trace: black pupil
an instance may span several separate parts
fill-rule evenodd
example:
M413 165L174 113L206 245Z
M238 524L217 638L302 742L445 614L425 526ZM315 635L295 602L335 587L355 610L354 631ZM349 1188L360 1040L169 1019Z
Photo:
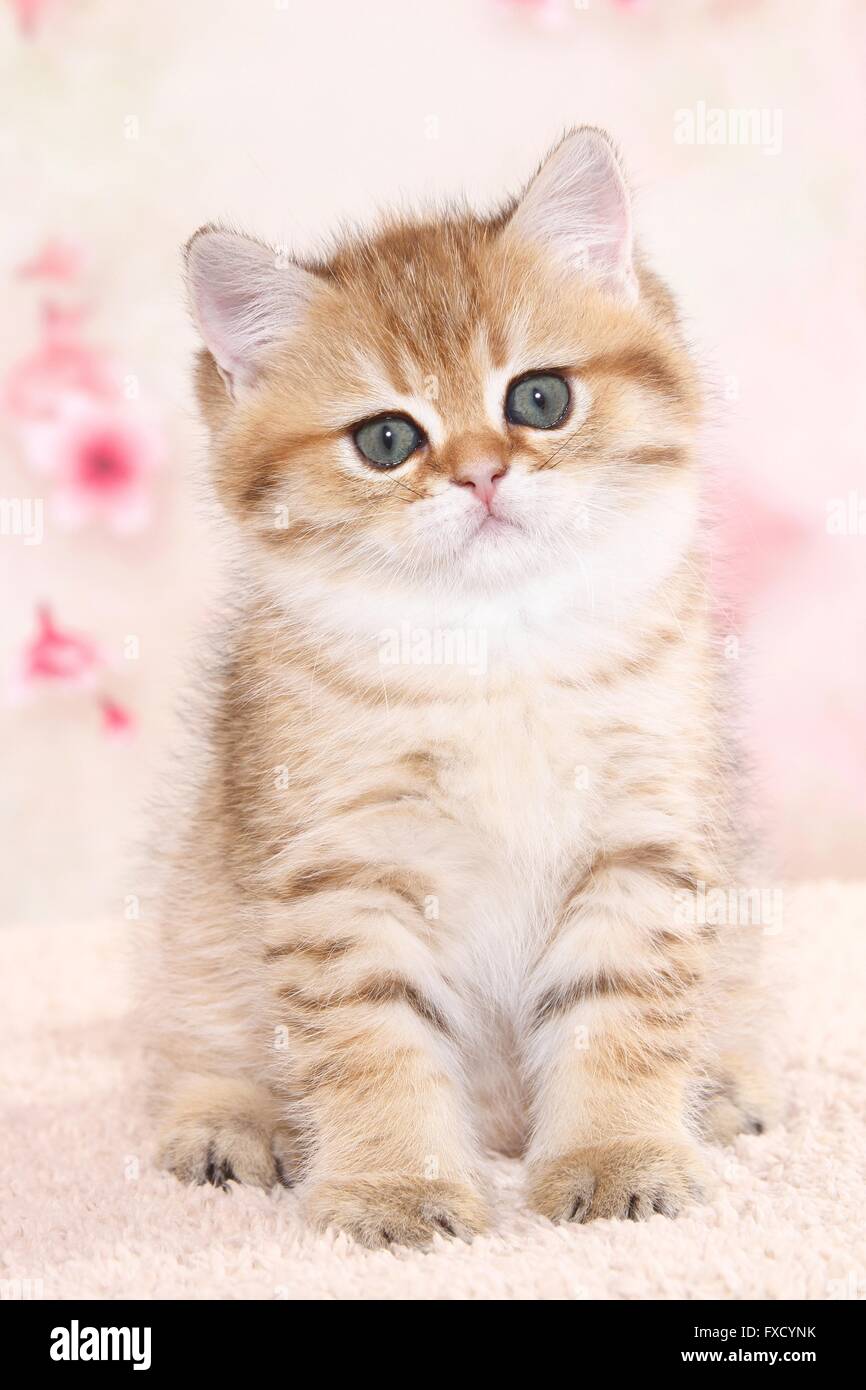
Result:
M394 437L392 429L386 425L383 429L383 441L386 448L390 451L393 447Z
M535 403L539 408L543 408L546 404L546 400L543 392L538 388L534 388L533 393L533 398Z

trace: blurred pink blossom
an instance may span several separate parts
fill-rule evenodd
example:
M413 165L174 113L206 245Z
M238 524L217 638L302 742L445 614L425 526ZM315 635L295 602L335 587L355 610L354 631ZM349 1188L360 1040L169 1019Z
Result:
M49 606L43 603L37 609L37 632L26 644L10 685L9 695L14 704L30 699L40 691L95 692L107 662L98 644L88 637L61 630L56 624ZM136 720L131 711L114 699L104 694L96 694L103 732L113 739L126 739L135 732Z
M572 0L497 0L500 5L534 14L543 21L551 25L557 25L563 21L567 10L577 8ZM609 0L615 8L626 10L635 10L645 8L652 0ZM579 8L586 8L585 4Z
M4 394L6 407L11 414L22 419L49 418L55 414L64 395L69 392L88 394L106 400L116 396L118 389L118 374L105 355L84 344L77 333L84 313L80 308L71 310L49 303L44 306L42 322L43 336L40 346L12 368L6 380Z
M13 678L11 693L13 699L19 700L33 695L40 686L89 689L95 685L97 674L104 664L104 660L96 644L87 638L63 631L56 626L50 608L43 604L37 610L37 633L25 646L18 671Z
M102 714L102 724L104 732L110 737L123 740L129 738L135 731L136 722L132 712L108 697L102 696L99 701Z
M550 27L556 27L564 20L565 0L498 0L499 4L534 15L542 22Z
M32 467L55 482L51 505L55 519L63 526L75 529L96 518L120 534L142 530L152 518L151 476L162 462L162 439L153 424L134 411L128 402L106 403L79 394L63 396L54 417L22 427L21 435L26 455Z
M803 552L814 537L813 518L798 511L792 503L768 497L742 476L732 474L723 478L713 477L710 492L714 523L711 536L716 599L739 619L747 618L765 590L802 561Z
M84 267L85 259L83 249L77 244L57 239L51 239L29 260L21 264L17 269L17 276L24 279L51 279L66 282L74 281L79 277Z
M34 36L38 28L43 15L57 4L58 0L11 0L11 4L17 18L19 30L24 36L30 38Z

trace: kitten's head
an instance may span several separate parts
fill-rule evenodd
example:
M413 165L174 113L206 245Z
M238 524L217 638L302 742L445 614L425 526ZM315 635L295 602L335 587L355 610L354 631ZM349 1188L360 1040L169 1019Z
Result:
M645 556L674 555L687 546L692 513L691 450L697 415L696 382L667 292L634 258L629 197L614 150L602 132L584 127L564 138L519 199L491 218L460 211L417 221L394 219L369 237L350 240L325 261L302 264L228 230L205 227L188 245L188 277L195 316L207 348L199 364L198 391L214 436L218 489L223 501L259 543L271 575L312 564L333 578L463 592L500 593L604 566L640 570Z

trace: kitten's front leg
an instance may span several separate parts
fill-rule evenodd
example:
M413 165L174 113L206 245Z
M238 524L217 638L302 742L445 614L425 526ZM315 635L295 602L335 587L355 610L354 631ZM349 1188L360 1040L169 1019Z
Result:
M438 1232L468 1239L486 1226L486 1206L478 1187L479 1161L462 1094L456 1047L460 1009L437 970L424 917L420 878L401 866L321 861L295 874L269 927L266 956L276 1027L287 1034L278 1086L297 1096L310 1138L310 1163L304 1187L306 1214L319 1229L335 1224L365 1245L425 1244Z
M550 1219L587 1221L599 1217L643 1219L657 1212L673 1215L699 1192L701 1167L686 1115L694 1023L707 946L696 929L674 927L674 886L689 880L660 846L632 846L603 854L564 906L557 932L536 971L528 1025L528 1059L534 1087L533 1129L528 1155L531 1205Z

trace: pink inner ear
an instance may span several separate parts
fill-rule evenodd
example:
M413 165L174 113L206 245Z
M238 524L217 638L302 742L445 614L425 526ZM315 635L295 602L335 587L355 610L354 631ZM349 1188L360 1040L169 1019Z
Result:
M294 264L278 264L273 250L239 234L217 230L204 232L192 241L188 256L188 277L195 315L205 343L230 386L235 379L246 386L254 381L274 343L289 334L299 321L316 284L313 276Z
M188 266L189 282L195 315L204 341L227 378L253 379L262 354L277 331L281 305L273 253L247 238L228 232L215 231L202 233L190 246Z
M624 188L618 188L613 180L607 180L599 204L599 220L610 231L609 240L603 241L599 247L599 264L603 259L605 250L609 251L611 273L617 273L629 267L631 259L631 216Z
M594 130L579 131L564 141L539 172L514 214L511 225L517 234L551 247L566 263L613 282L631 298L637 291L631 260L631 216L628 192L613 149L605 138Z
M208 285L202 292L199 301L199 320L202 333L206 344L222 369L231 374L241 371L244 365L240 353L241 346L237 326L243 319L246 307L241 296L226 289L220 290Z

